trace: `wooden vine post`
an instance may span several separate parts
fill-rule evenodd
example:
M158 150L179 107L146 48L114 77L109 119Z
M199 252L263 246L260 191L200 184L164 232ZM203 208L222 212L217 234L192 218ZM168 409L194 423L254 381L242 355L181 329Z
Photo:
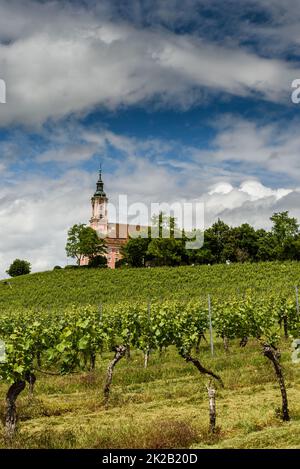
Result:
M209 294L208 296L208 312L209 326L210 336L210 340L211 356L215 355L214 354L213 334L212 327L212 323L211 306L211 299Z
M148 366L149 357L150 353L150 349L149 344L148 344L144 353L144 368L147 368ZM148 318L149 328L150 326L151 308L151 302L149 299L148 304L148 306L147 310L148 314Z
M210 380L208 385L206 386L208 394L209 402L209 430L212 434L216 432L216 398L215 400L216 391L214 385L213 380Z

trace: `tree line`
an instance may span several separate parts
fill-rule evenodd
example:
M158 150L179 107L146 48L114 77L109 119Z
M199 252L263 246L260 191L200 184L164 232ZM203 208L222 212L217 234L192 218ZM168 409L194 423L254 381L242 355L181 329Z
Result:
M162 213L152 218L152 227L147 228L143 236L132 238L121 248L122 259L116 262L116 267L177 266L181 265L214 264L229 262L247 262L295 260L300 260L300 237L299 224L296 218L290 217L288 211L274 212L270 218L272 225L271 230L256 229L246 222L234 228L219 219L210 227L204 231L204 241L202 247L197 249L186 249L186 242L192 239L193 233L186 233L178 227L174 217L169 217ZM84 258L89 259L88 267L107 267L107 262L106 256L107 250L106 240L99 237L94 229L83 224L76 224L69 229L66 246L67 256L76 259L78 267ZM31 267L29 262L17 258L6 272L12 277L30 273ZM157 236L152 236L155 231Z
M119 261L119 266L126 265L136 267L164 265L172 266L198 264L212 264L230 262L252 262L282 260L300 260L300 238L299 225L297 219L289 216L288 211L274 213L270 218L272 225L271 230L256 229L246 222L236 227L230 226L223 221L219 219L210 227L204 231L204 243L200 249L186 249L186 242L189 238L183 231L181 239L176 237L177 228L175 219L171 217L167 218L162 213L158 218L159 237L152 239L151 235L146 238L141 238L130 239L122 249L123 260ZM163 237L164 230L169 230L170 234L169 238Z
M127 243L121 248L122 259L116 263L116 267L178 266L180 265L211 264L234 262L252 262L282 260L300 260L300 233L297 219L289 216L288 211L274 213L270 218L272 225L271 230L256 229L246 222L236 227L230 226L223 221L219 219L210 227L204 231L204 241L202 247L197 249L186 249L186 242L192 239L193 233L186 233L178 227L175 218L161 213L152 219L151 228L145 228L143 235L129 239ZM84 257L89 258L89 267L107 266L105 255L107 248L106 241L99 238L93 229L84 225L75 225L69 230L66 248L67 255L76 259L79 266Z

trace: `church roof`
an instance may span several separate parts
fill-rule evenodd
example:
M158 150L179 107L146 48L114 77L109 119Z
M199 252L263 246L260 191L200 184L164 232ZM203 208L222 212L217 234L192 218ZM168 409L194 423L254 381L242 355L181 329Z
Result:
M94 197L106 197L106 193L104 191L104 184L102 180L102 171L100 168L99 173L99 178L97 182L96 191L94 194Z
M127 240L130 238L130 234L132 233L136 233L136 234L140 233L142 235L143 232L148 234L149 227L147 226L135 225L128 224L112 223L108 223L108 230L107 237L109 240L114 239L122 240Z

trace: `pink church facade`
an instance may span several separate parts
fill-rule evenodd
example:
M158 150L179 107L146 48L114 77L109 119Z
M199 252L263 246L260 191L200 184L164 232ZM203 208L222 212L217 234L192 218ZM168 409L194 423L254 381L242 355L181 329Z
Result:
M118 260L122 259L121 248L129 240L129 231L130 227L129 225L114 223L110 223L108 219L108 198L104 190L104 184L102 180L102 173L100 169L96 190L91 199L92 209L92 216L90 220L90 227L97 231L101 237L105 239L107 250L105 255L107 259L107 264L109 268L114 269ZM80 261L80 265L87 265L90 259L84 258ZM139 226L135 226L135 230L139 231Z

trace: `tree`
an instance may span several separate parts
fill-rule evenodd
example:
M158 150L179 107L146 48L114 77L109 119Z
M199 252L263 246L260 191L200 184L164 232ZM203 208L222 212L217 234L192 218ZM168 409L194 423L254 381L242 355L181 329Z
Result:
M187 254L188 254L188 263L191 264L211 264L215 262L214 256L213 255L210 249L208 248L206 243L204 241L204 246L199 249L194 250L194 249L189 250Z
M291 260L295 260L299 261L300 259L300 239L299 235L298 235L289 242L286 242L283 248L283 258L286 259Z
M276 249L277 245L276 240L273 233L265 231L264 229L260 229L256 231L257 239L257 246L256 261L271 261L276 259L277 253Z
M225 247L223 251L223 256L235 262L242 262L255 260L258 248L258 235L254 228L248 224L245 223L237 227L231 228L229 233L227 242Z
M31 265L28 261L17 259L15 259L13 263L10 266L6 273L12 277L29 274L31 270Z
M210 250L214 258L217 263L226 261L226 259L233 257L234 250L229 240L231 233L231 228L220 219L212 225L212 226L205 231L204 239L206 247ZM226 252L224 251L226 247Z
M151 240L152 239L139 237L137 238L133 238L128 241L121 249L121 253L123 257L123 261L133 267L143 267L148 257L147 252L148 246Z
M234 235L236 239L237 248L243 251L248 258L254 260L257 253L258 245L257 247L258 236L256 230L252 226L247 223L245 223L238 227L233 229Z
M167 229L167 219L166 215L162 212L160 212L159 215L154 214L152 217L151 222L152 232L154 233L154 237L161 238L166 231Z
M106 245L104 240L100 238L95 230L83 224L76 224L68 230L68 237L66 247L66 252L68 257L77 258L77 263L79 266L81 260L86 257L90 259L97 256L100 256L106 252Z
M100 255L96 255L96 256L90 258L89 261L88 267L92 268L96 268L100 267L104 268L107 267L107 260L105 256Z
M175 217L166 215L164 212L160 212L159 215L153 215L151 220L151 224L155 238L182 238L183 234L183 230L182 230L177 226Z
M185 248L185 240L183 231L178 228L176 224L176 219L172 216L168 216L162 212L152 217L152 227L154 228L151 234L155 237L148 239L148 245L146 255L149 259L153 259L156 264L161 265L178 265L184 262L186 263L188 259L188 255Z
M148 247L147 254L155 259L159 265L178 265L187 257L185 248L183 240L171 238L156 238L152 239Z
M290 217L288 215L289 211L284 211L282 212L278 212L273 214L270 219L273 223L272 231L279 245L283 247L285 243L295 237L298 233L299 229L299 225L296 218Z

